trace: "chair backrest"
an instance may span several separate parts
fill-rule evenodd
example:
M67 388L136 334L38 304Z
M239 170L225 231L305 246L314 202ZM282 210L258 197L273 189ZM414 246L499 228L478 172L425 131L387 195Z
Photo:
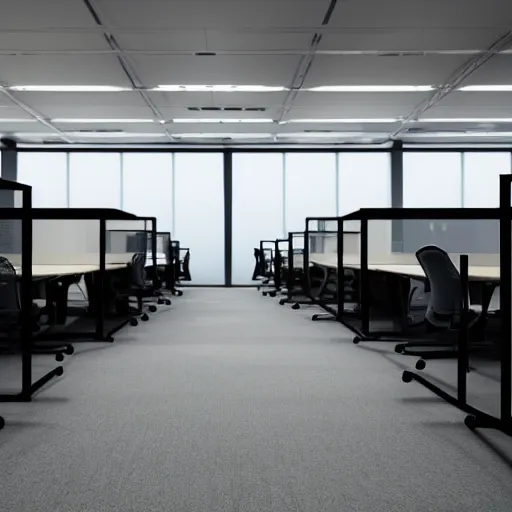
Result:
M184 281L191 281L190 266L190 250L187 249L187 251L185 255L183 263L184 277Z
M20 303L17 277L15 269L8 259L4 257L0 257L0 314L3 312L9 312L20 311Z
M131 265L131 274L132 284L137 287L145 288L145 263L146 259L144 253L137 253L133 255Z
M435 326L448 328L459 319L461 304L461 281L460 274L450 258L447 252L435 245L429 245L419 249L416 253L417 259L427 277L430 290L429 302L427 308L426 317L429 322Z
M257 280L257 279L260 269L261 264L260 263L260 251L258 248L254 248L255 267L254 268L252 278L253 281Z

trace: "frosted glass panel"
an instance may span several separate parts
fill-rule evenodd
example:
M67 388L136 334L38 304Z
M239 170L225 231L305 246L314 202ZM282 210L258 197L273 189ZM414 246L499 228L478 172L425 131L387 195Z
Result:
M413 208L449 208L453 207L460 208L462 204L462 177L461 154L457 153L405 152L404 157L403 180L403 206Z
M339 178L339 215L345 215L363 208L386 208L391 206L391 159L389 153L340 153L338 158Z
M121 208L121 176L120 153L70 153L70 182L69 186L70 196L70 207L77 208Z
M172 183L173 161L171 153L125 153L123 157L122 192L122 209L140 216L157 218L157 230L172 232L172 220L173 202Z
M271 240L284 236L283 229L283 155L278 153L264 154L256 154L245 153L233 155L233 252L232 283L238 285L251 284L255 261L253 255L254 249L263 238Z
M336 158L334 153L290 153L285 155L285 171L286 215L285 219L287 232L292 231L305 231L305 217L322 216L336 216Z
M463 206L473 208L485 207L492 208L499 207L499 176L502 174L510 174L511 170L511 156L509 152L497 153L473 153L469 152L464 154L463 187Z
M67 157L66 153L31 153L18 153L18 172L17 181L24 184L32 186L32 203L33 207L44 208L66 208L68 203L67 162Z
M175 238L180 241L181 247L189 247L191 252L190 269L193 284L206 285L225 284L224 267L224 196L223 173L223 155L219 153L198 153L194 154L178 153L175 157L174 167L175 181L174 197L175 201Z

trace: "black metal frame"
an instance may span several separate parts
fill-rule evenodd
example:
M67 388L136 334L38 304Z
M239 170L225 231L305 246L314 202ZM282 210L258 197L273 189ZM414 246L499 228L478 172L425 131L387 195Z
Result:
M401 333L386 331L370 331L370 311L369 300L370 296L369 283L368 252L368 222L374 221L433 220L499 220L499 209L494 208L375 208L373 209L362 209L339 218L339 226L338 237L344 232L343 227L345 222L359 221L361 236L360 259L360 301L361 329L357 328L353 323L345 320L346 312L339 307L344 305L339 302L338 306L339 313L338 320L357 335L354 341L378 341L381 336L397 336ZM344 268L343 251L338 253L338 268ZM342 297L338 294L339 301Z
M117 209L71 208L33 208L20 214L20 208L0 208L0 218L21 219L26 221L24 225L22 239L22 264L24 269L29 268L30 272L22 271L22 288L21 297L23 325L31 325L23 315L25 310L30 313L32 301L32 256L33 252L32 239L32 225L34 220L94 220L99 222L99 267L96 273L97 279L98 308L96 312L96 323L94 331L73 331L72 334L65 331L53 332L49 331L48 335L53 339L73 339L74 343L83 340L92 341L113 342L112 336L129 322L130 318L123 319L105 333L105 313L103 299L105 293L106 261L106 224L108 220L144 220L132 214ZM45 380L41 386L54 376L62 373L62 368L56 370L55 374ZM23 295L24 286L29 286L28 291ZM29 285L27 285L26 279L30 279Z
M311 302L310 303L318 306L325 310L328 314L327 318L337 318L338 314L335 308L330 307L336 303L333 302L321 300L321 297L315 297L312 292L310 273L310 254L309 239L311 233L326 234L330 233L337 234L339 239L338 229L334 230L310 230L310 222L338 222L339 217L307 217L306 222L304 252L305 291L307 296ZM340 296L339 289L343 290L343 287L337 289L337 296ZM317 314L314 319L320 319Z

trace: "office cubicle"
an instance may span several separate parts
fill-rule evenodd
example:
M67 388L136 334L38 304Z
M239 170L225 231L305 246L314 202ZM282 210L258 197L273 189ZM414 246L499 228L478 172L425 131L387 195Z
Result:
M436 342L449 339L454 349L451 356L433 359L425 355L426 363L422 371L412 370L419 357L396 356L400 365L411 364L411 369L404 372L404 381L417 381L450 403L481 418L495 417L499 412L501 391L500 315L494 312L495 308L499 310L501 249L500 240L500 209L385 209L362 209L339 219L339 235L356 221L360 224L359 246L346 247L346 236L339 245L337 271L350 269L356 273L358 282L357 307L347 312L343 294L338 294L338 320L355 333L354 343L373 341L372 349L389 351L382 342L419 342L426 353L431 349L436 350ZM444 250L466 284L468 309L467 332L462 328L465 294L459 290L453 300L458 311L452 323L447 328L437 328L431 317L426 321L427 308L432 307L430 283L416 253L420 249L434 245Z
M44 334L49 338L64 338L72 336L74 340L82 339L104 341L112 341L112 335L130 320L131 316L127 313L118 317L110 314L108 307L114 299L108 294L107 281L114 272L123 271L132 262L133 248L127 239L112 237L111 234L120 231L136 234L145 232L145 222L134 215L116 209L75 209L71 208L55 209L46 209L33 209L31 214L33 230L33 236L29 250L32 255L34 272L44 279L51 277L53 282L62 285L50 290L59 295L83 276L87 287L87 315L76 318L72 323L65 321L66 314L65 310L56 314L62 318Z

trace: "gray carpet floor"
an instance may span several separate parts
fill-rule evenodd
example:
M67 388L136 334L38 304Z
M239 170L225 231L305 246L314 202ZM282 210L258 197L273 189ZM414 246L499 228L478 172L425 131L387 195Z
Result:
M184 297L175 299L171 310L156 313L148 323L120 332L114 344L78 346L78 352L65 363L66 374L28 404L0 404L0 411L8 423L0 435L0 509L10 512L172 512L370 512L400 511L409 512L510 512L512 508L512 469L482 439L462 426L463 414L434 397L419 384L402 384L399 369L382 355L353 346L350 334L336 323L311 323L311 311L295 312L248 289L188 289ZM506 445L509 438L496 440Z

